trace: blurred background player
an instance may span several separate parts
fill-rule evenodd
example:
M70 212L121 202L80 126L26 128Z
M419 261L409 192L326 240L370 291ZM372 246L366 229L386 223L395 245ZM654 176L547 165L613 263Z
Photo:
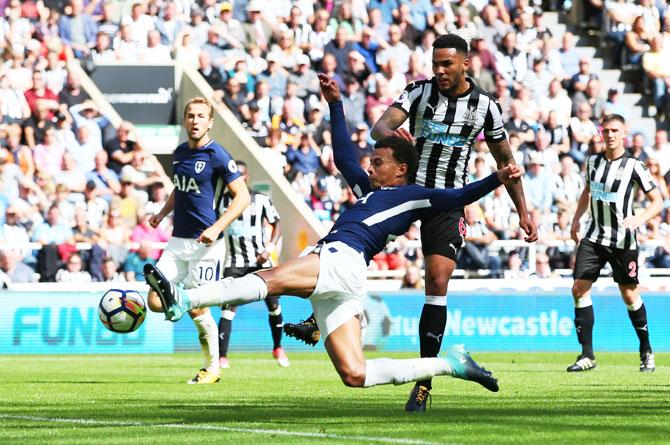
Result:
M184 110L183 125L186 131L188 140L177 147L173 155L173 180L175 188L160 212L150 218L151 227L157 227L163 219L174 210L173 232L159 261L158 265L170 281L188 287L220 279L223 271L219 260L224 256L225 242L222 237L223 230L239 217L250 202L248 190L235 162L227 151L210 137L209 132L213 125L213 108L210 102L200 96L188 100ZM217 383L220 378L217 327L209 309L193 309L189 313L195 324L206 363L188 384ZM148 298L149 309L160 313L165 304L157 293L150 291ZM224 213L218 210L223 199L223 192L226 186L231 197Z
M608 261L612 268L614 281L618 284L622 298L628 309L628 314L639 340L640 372L654 372L655 362L650 343L646 309L638 290L638 256L637 229L661 212L663 200L644 162L630 156L624 148L624 141L628 133L624 118L616 113L603 118L603 135L606 152L593 155L587 159L585 187L580 196L571 227L571 236L578 245L572 291L575 307L575 326L582 351L575 363L567 368L567 372L577 372L590 370L596 367L592 341L594 314L590 291L593 283L598 279L601 270ZM650 202L643 210L635 214L632 207L639 188ZM591 224L580 241L580 217L590 208Z
M279 215L270 198L260 192L250 191L251 203L238 218L229 225L225 231L226 249L226 257L224 277L236 278L263 269L273 267L272 255L281 236L280 221ZM269 312L269 321L273 342L273 356L281 367L288 367L290 363L286 354L281 345L283 319L279 302L279 297L269 297L264 300ZM222 310L219 326L219 364L221 368L229 368L229 361L227 356L233 320L236 312L236 305L224 305ZM237 161L238 170L248 187L249 183L248 166L242 161ZM225 211L232 200L230 193L225 192L221 211ZM268 240L265 232L269 225L271 231Z

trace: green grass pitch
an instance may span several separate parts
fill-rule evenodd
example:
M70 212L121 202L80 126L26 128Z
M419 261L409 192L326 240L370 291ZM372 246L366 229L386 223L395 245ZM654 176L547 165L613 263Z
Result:
M474 358L497 375L502 390L494 395L476 384L441 376L434 381L432 407L424 414L405 414L404 404L411 387L384 386L367 389L344 388L324 352L290 354L291 368L280 369L268 353L231 353L231 369L224 371L222 382L215 385L185 385L201 362L197 354L114 356L0 356L0 444L58 443L77 444L141 443L145 444L204 443L262 444L266 443L307 444L401 443L408 444L544 444L548 443L621 444L670 444L670 354L657 354L657 371L652 374L639 374L637 354L599 353L597 369L588 373L568 374L564 368L574 360L575 353L473 353Z

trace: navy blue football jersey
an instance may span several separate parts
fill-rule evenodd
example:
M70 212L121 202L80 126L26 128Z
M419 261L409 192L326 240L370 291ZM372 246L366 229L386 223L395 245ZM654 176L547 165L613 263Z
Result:
M219 144L212 140L205 145L196 149L189 149L187 143L180 144L176 149L173 155L173 182L175 186L174 223L173 236L192 239L198 238L203 231L215 223L220 215L219 210L224 191L227 185L241 176L234 160L228 152Z
M459 208L476 201L502 184L495 173L480 181L473 182L460 189L430 189L417 185L405 185L372 190L366 172L360 167L346 125L341 101L330 104L335 163L358 198L357 202L339 217L330 231L321 241L326 242L340 241L362 253L368 262L375 255L383 249L389 235L401 235L407 231L413 222L432 213Z

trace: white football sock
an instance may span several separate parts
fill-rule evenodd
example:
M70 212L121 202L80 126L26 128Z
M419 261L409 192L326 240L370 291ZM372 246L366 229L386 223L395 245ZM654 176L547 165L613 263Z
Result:
M406 359L401 360L382 358L380 359L366 360L366 373L364 387L393 383L395 385L399 385L414 381L426 380L438 375L452 375L452 370L446 360L441 358L428 358Z
M219 354L218 339L218 325L208 309L204 314L197 316L199 317L192 318L199 336L199 340L204 357L204 368L211 372L218 374L219 370L218 358Z
M264 299L268 294L267 286L264 280L257 275L252 273L239 278L230 278L210 283L191 289L185 290L190 300L190 308L200 308L212 306L220 306L226 304L240 305Z

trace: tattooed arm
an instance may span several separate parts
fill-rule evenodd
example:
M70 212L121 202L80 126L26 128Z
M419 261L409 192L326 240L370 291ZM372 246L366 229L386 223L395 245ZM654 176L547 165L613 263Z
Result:
M526 202L523 187L521 180L515 183L505 185L505 186L516 208L520 219L519 224L521 228L526 234L525 242L534 242L538 240L537 229L530 219L526 206ZM497 162L498 170L510 165L516 165L510 146L506 138L499 141L488 141L487 144L491 153Z

